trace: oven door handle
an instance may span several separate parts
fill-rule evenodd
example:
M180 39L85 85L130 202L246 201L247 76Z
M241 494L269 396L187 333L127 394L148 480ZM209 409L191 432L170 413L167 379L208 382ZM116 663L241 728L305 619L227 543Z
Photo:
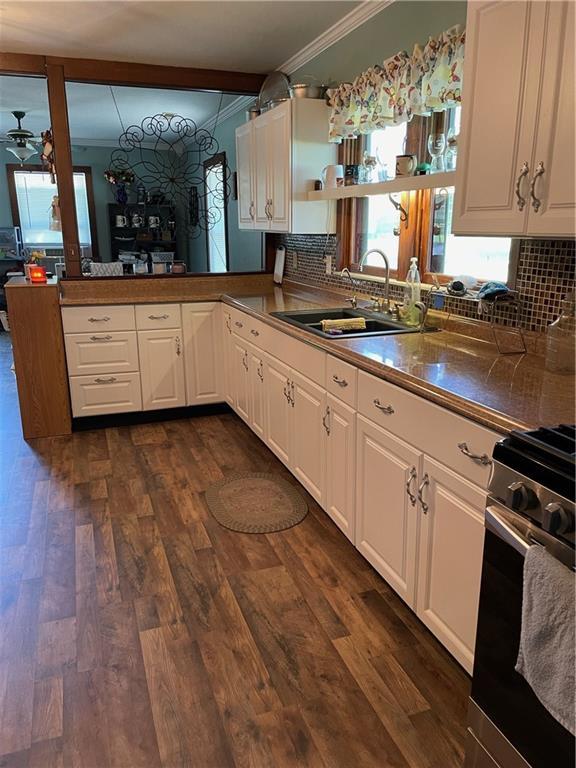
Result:
M499 513L496 507L492 506L488 506L485 511L485 526L524 557L532 543L521 534L506 521Z

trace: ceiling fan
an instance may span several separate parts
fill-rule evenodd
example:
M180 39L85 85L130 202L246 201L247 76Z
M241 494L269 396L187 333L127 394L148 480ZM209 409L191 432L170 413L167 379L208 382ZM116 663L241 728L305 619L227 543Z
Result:
M42 140L41 137L37 137L30 131L22 127L21 122L27 113L21 111L13 111L12 114L18 123L17 127L6 132L6 136L0 137L0 143L11 144L4 148L11 153L19 160L21 165L33 155L38 154L39 150L37 144L41 144Z

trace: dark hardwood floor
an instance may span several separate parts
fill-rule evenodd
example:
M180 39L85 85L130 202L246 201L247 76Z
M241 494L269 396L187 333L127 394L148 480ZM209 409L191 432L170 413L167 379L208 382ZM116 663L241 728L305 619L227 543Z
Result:
M210 483L233 470L272 471L292 477L234 414L78 433L70 437L25 442L21 437L8 336L0 333L0 611L0 768L226 768L230 766L258 768L452 768L462 764L469 679L310 498L310 515L296 528L272 535L236 534L220 527L207 512L203 493Z

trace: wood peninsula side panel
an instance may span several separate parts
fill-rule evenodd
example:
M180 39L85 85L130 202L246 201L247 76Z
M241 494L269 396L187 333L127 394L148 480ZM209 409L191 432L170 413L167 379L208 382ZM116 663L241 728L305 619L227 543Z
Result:
M43 285L32 285L23 278L13 278L6 284L6 293L23 433L25 439L71 434L71 414L58 285L55 279Z

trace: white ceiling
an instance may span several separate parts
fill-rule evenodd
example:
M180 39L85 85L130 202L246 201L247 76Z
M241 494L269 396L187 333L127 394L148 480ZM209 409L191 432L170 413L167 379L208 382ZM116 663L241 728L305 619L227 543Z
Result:
M237 98L232 95L212 93L114 86L74 83L67 83L67 94L71 140L74 144L115 146L123 129L135 124L139 125L144 117L166 112L180 115L193 119L199 126ZM21 110L27 113L22 125L37 135L50 125L45 79L39 78L0 76L0 136L16 126L11 110Z
M0 48L4 51L141 62L158 64L266 73L274 70L359 4L340 0L284 0L205 2L154 0L143 2L139 0L56 2L0 0Z

